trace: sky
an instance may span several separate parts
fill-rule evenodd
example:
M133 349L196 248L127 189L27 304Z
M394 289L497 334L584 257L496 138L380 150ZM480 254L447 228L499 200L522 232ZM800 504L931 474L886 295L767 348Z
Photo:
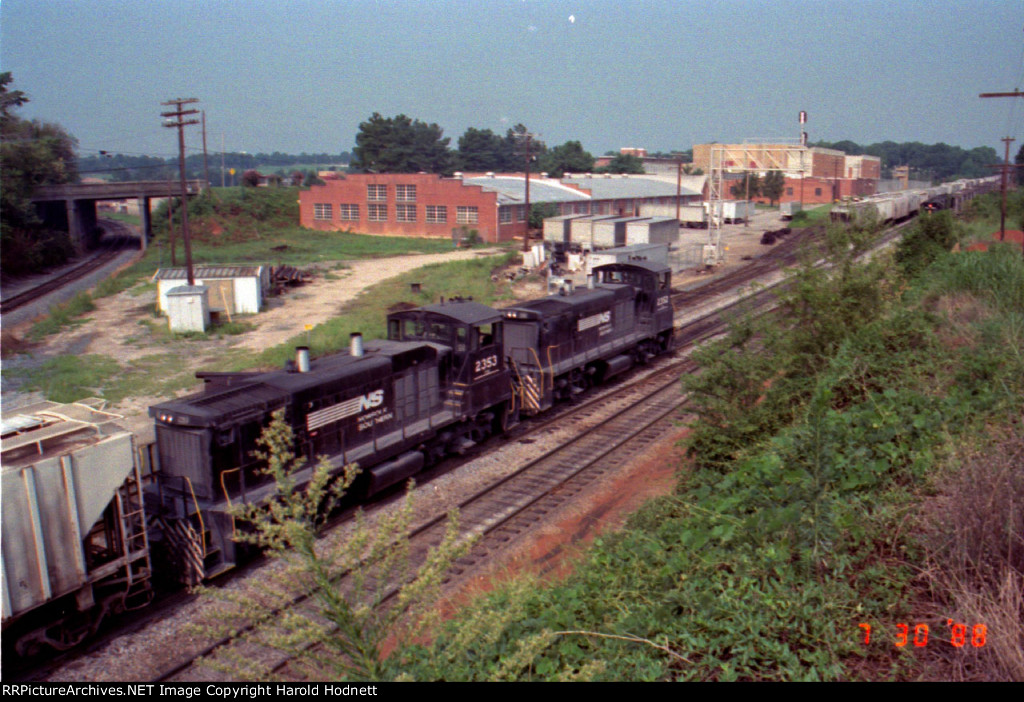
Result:
M808 112L808 139L868 143L887 140L992 147L1003 155L1002 136L1024 139L1024 99L980 99L977 94L1024 88L1024 0L571 0L0 0L0 70L13 72L14 86L30 96L19 115L58 123L78 139L82 156L102 151L176 156L176 131L161 127L167 99L195 97L206 114L209 151L336 153L351 150L360 124L376 111L387 117L401 114L440 125L453 146L468 127L503 132L521 122L550 146L577 139L594 155L624 147L643 147L651 151L691 148L695 143L798 138L798 111ZM201 150L201 129L188 127L189 151Z

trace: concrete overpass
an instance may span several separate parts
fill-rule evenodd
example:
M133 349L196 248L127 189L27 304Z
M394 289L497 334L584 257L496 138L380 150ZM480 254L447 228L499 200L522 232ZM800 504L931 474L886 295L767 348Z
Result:
M31 199L44 222L52 228L68 231L73 241L80 247L85 247L97 225L96 202L105 200L138 199L141 205L143 237L142 245L144 250L152 234L150 211L150 199L155 198L176 197L181 195L180 181L145 181L37 186ZM189 195L195 195L202 191L202 180L192 180L186 182Z

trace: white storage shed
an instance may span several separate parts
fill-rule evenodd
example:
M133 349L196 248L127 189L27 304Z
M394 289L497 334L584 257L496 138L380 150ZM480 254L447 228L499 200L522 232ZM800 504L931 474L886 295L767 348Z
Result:
M194 266L194 277L196 285L209 287L207 301L209 310L213 312L229 312L233 314L257 314L262 307L262 302L270 288L270 267L262 265L250 266L233 265L215 266ZM168 308L167 294L171 289L187 284L187 273L185 268L162 268L155 273L153 279L158 284L158 310L166 315Z

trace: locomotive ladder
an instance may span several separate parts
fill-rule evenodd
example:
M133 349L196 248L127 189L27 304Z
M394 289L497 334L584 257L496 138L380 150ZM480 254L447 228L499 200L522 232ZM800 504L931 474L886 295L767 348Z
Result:
M152 597L150 552L146 527L140 476L136 465L132 470L126 480L117 493L118 510L121 522L120 526L121 546L125 564L126 590L124 597L124 605L126 609L140 608L148 604Z

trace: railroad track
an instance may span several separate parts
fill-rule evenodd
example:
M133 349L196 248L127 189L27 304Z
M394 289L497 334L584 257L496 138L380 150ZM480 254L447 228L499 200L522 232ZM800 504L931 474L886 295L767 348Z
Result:
M45 295L69 284L113 261L121 252L135 245L137 238L132 235L128 226L113 220L98 220L106 233L102 246L97 250L86 261L47 280L41 284L23 292L8 297L0 301L0 313L9 313L39 299Z
M795 264L798 260L801 248L806 245L812 245L821 239L825 226L821 225L803 229L782 238L771 249L748 265L695 287L672 294L672 306L678 310L701 300L730 290L778 268Z
M461 533L479 537L469 554L455 563L451 573L456 576L475 568L514 538L601 477L621 469L666 432L686 402L679 381L679 375L697 370L692 360L662 357L644 377L611 388L582 404L565 408L557 416L530 423L524 432L509 435L506 441L527 443L535 435L569 426L579 434L459 503ZM150 682L189 681L202 678L209 673L196 667L199 660L220 655L237 642L234 637L222 637L163 671ZM443 540L447 526L447 514L438 514L410 533L410 572L414 572L425 562L428 552ZM688 346L725 330L727 324L713 312L692 322L677 332L679 346ZM289 660L277 651L255 650L250 642L244 642L247 660L258 655L267 669L278 675ZM770 290L757 292L755 306L768 306L774 298ZM310 594L302 592L285 607L305 607ZM385 601L397 595L397 584L391 587Z
M456 562L450 572L456 576L474 567L513 538L602 476L620 469L660 437L685 403L676 373L659 372L641 380L633 391L637 397L617 408L611 415L595 420L594 424L574 438L524 465L463 501L459 506L461 533L474 535L477 539L469 553ZM209 644L199 654L177 663L154 678L151 682L188 681L209 677L209 671L195 666L197 661L208 656L232 655L231 646L242 645L247 660L259 659L263 666L279 675L290 659L275 651L260 648L243 638L225 637ZM429 551L442 541L447 528L447 515L438 515L415 529L410 535L410 569L413 573L425 562ZM306 607L310 594L302 593L287 604L288 609ZM396 583L388 589L384 604L397 595L398 588ZM684 361L676 365L690 371L696 367L694 362Z

